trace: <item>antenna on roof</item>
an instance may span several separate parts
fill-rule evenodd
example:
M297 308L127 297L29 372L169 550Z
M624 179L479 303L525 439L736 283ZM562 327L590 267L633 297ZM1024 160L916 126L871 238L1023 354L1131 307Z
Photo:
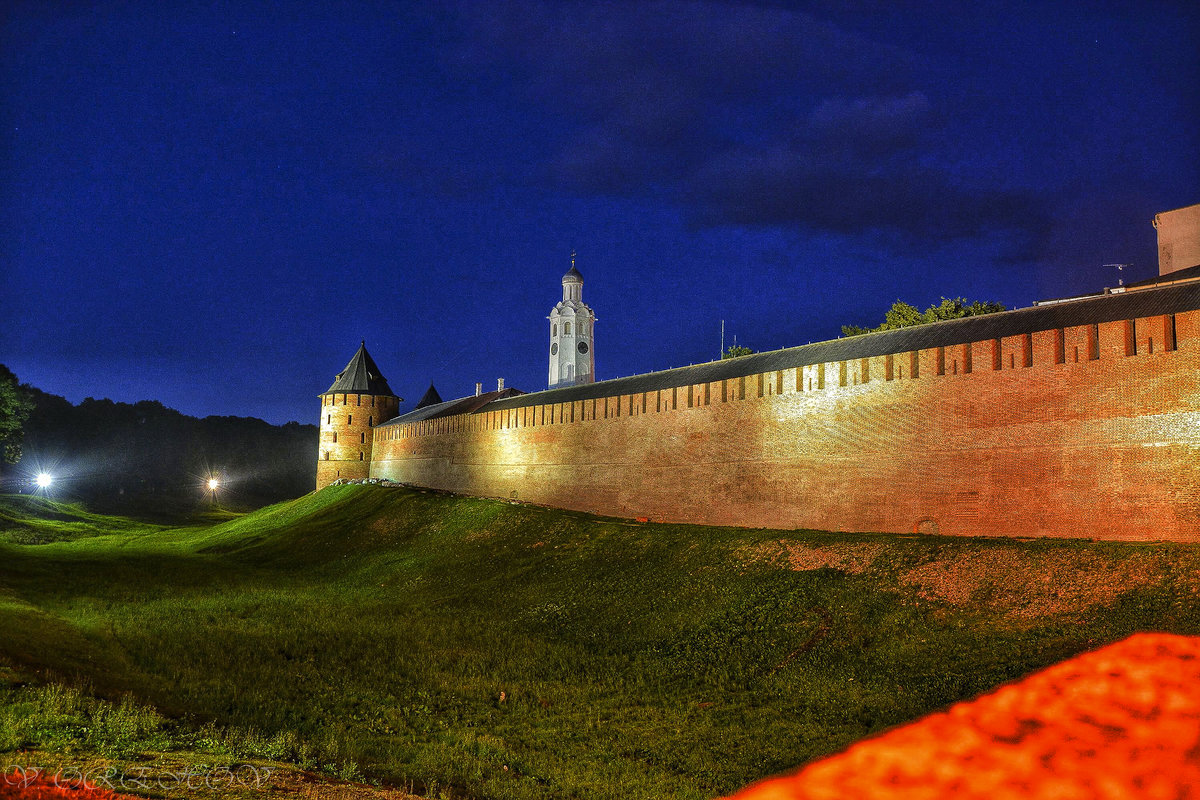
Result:
M1125 263L1127 264L1109 263L1111 264L1103 264L1104 267L1116 268L1118 272L1118 286L1122 288L1123 284L1122 272L1124 268L1132 266L1132 264Z

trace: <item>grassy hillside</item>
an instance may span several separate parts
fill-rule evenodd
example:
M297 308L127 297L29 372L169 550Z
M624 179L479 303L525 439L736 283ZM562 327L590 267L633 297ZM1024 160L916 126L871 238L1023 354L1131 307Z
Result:
M150 748L156 731L220 731L252 752L473 798L706 798L840 749L850 742L1139 629L1200 634L1200 549L1182 546L893 537L628 523L551 510L402 490L343 485L210 527L166 528L92 517L68 508L0 502L0 516L41 531L34 544L0 533L0 687L8 686L0 715L0 750L39 744L39 736L11 710L36 690L14 688L25 679L76 684L116 701L126 692L180 723L152 723L144 735ZM87 536L50 533L86 521Z

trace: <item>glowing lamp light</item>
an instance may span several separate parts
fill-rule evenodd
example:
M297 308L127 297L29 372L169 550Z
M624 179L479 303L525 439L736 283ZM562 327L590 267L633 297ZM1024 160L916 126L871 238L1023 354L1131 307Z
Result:
M211 491L215 491L220 485L219 481L215 478L210 478L207 482L207 488Z
M53 475L43 472L36 475L36 485L42 489L48 488L53 483Z

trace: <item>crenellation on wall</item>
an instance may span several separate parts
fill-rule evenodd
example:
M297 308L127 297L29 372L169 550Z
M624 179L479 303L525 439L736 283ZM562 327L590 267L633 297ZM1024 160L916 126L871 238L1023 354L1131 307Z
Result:
M1098 338L1099 360L1125 357L1126 335L1126 320L1098 324Z
M1174 315L1176 335L1176 346L1179 350L1188 351L1200 348L1200 311L1189 313L1178 313Z
M667 389L502 410L450 416L408 424L395 429L395 438L477 430L500 430L616 419L713 405L716 398L722 404L748 400L771 399L782 395L826 393L848 395L864 387L879 391L902 378L919 379L941 355L948 365L941 378L981 374L975 354L982 351L992 362L986 372L999 361L999 371L1019 371L1031 367L1063 369L1090 361L1108 361L1136 356L1173 354L1180 347L1197 348L1200 311L1105 323L1099 326L1074 326L993 340L838 362L823 363ZM845 371L845 386L820 387L820 374L828 370ZM335 396L330 404L360 406L370 399L351 394ZM1095 358L1087 358L1089 348L1097 341L1108 350L1095 349ZM759 385L761 393L745 391L747 383ZM686 403L679 400L680 393L686 393ZM910 372L903 372L903 363L909 364ZM1131 332L1138 343L1131 347Z

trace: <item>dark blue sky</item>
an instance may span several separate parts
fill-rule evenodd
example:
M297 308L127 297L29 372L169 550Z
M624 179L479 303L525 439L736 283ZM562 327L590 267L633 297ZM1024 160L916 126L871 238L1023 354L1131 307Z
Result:
M192 415L230 414L315 423L317 399L362 339L409 407L432 380L447 399L502 377L523 390L545 388L549 313L575 248L587 302L597 311L597 373L602 379L708 360L717 355L722 318L729 338L759 350L835 337L842 323L874 323L897 297L924 307L943 295L1002 301L1010 306L1116 284L1107 262L1132 262L1127 280L1156 273L1153 213L1200 202L1200 8L1194 3L977 3L817 2L805 5L670 2L318 3L39 2L5 4L0 47L0 300L0 358L23 380L69 398L157 399Z

